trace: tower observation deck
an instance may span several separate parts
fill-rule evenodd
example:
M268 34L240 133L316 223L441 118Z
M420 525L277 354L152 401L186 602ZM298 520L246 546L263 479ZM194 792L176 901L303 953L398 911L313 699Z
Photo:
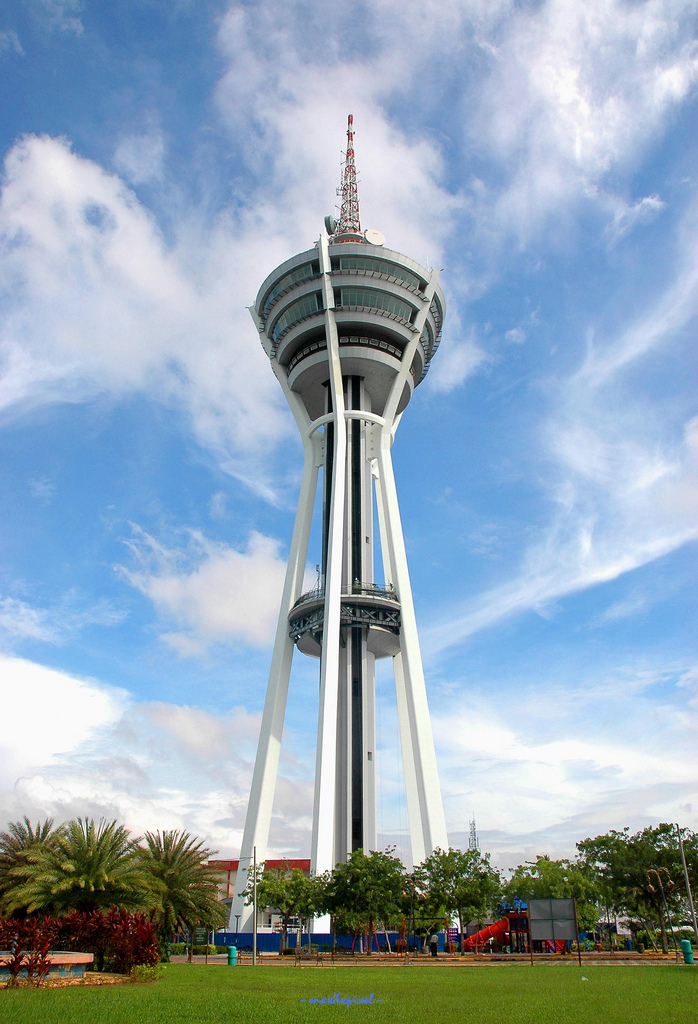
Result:
M303 441L304 465L243 840L237 891L241 893L254 846L258 863L265 859L292 659L295 648L321 662L311 867L319 873L346 859L352 851L376 849L375 658L390 658L393 663L413 863L417 864L436 848L448 846L410 583L390 450L400 418L438 348L444 316L444 300L437 273L386 247L379 231L361 231L353 145L353 120L350 115L339 218L326 217L326 230L313 247L280 264L263 282L251 312L272 367L293 412ZM322 545L318 583L311 592L302 593L312 518L320 471L322 475ZM374 508L377 512L382 578L377 579L374 564ZM251 914L237 894L230 913L243 916L242 930Z

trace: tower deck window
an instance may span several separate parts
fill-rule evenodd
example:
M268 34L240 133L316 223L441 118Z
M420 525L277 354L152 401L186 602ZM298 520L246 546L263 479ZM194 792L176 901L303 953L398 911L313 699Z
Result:
M319 265L316 263L308 263L296 268L280 280L269 293L265 301L263 311L265 316L269 311L276 299L290 288L304 280L319 274Z
M388 293L373 289L357 287L345 287L340 289L341 307L366 307L372 309L380 309L393 314L406 322L411 323L415 308L408 303Z
M276 322L272 331L272 338L276 343L284 331L295 324L321 310L322 306L319 293L314 292L305 296L289 306Z
M370 257L356 256L342 256L340 260L340 270L362 270L395 278L421 291L423 286L419 278L414 274L397 264L391 262Z

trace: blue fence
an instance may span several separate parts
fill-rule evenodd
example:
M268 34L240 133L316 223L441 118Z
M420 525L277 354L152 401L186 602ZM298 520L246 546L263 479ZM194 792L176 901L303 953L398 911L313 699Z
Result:
M334 938L337 946L350 949L354 940L352 935L339 935L333 938L332 934L312 933L309 938L308 933L303 933L301 945L306 946L311 942L316 945L332 947ZM213 934L213 944L218 945L237 945L238 949L252 948L253 937L252 932L240 932L237 937L234 932L217 932ZM282 933L259 932L257 936L257 949L261 952L279 952ZM297 944L297 933L290 930L287 937L289 948L295 948ZM398 932L389 932L388 936L393 950L399 937ZM378 941L381 945L385 944L385 935L381 932L378 936ZM375 938L371 947L375 950ZM440 935L441 944L443 940ZM359 944L357 938L357 949Z

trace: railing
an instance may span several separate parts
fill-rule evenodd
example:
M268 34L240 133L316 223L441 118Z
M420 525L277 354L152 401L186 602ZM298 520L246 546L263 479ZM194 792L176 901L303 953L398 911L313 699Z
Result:
M360 268L345 268L341 269L333 269L331 272L332 276L343 276L350 275L376 278L395 283L415 294L423 299L426 297L421 289L411 284L403 278L377 271Z
M341 591L341 596L372 596L397 602L398 598L393 584L385 584L367 583L356 580L353 584L342 586ZM318 583L313 589L301 595L293 605L294 609L305 603L317 600L323 600L325 595L324 583Z
M363 346L383 351L400 360L402 356L401 350L395 346L383 340L351 335L351 336L339 336L339 347L348 345ZM327 343L325 338L312 342L300 349L290 360L287 369L289 374L300 362L308 356L327 349Z
M335 312L364 312L388 318L406 327L414 332L416 329L410 321L389 310L378 307L367 305L349 305L335 304Z

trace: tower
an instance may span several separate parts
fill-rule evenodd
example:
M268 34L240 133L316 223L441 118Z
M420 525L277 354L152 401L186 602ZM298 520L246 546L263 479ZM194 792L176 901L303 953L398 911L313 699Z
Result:
M437 273L386 247L379 231L361 231L354 151L353 116L349 116L339 219L325 218L326 231L312 248L284 262L266 278L250 311L271 364L293 413L303 441L304 464L243 839L239 871L230 921L241 914L243 931L251 914L238 895L244 888L254 846L258 862L265 859L292 659L295 648L321 662L311 862L313 872L326 871L357 849L376 849L375 774L375 659L392 657L413 863L419 863L436 848L448 846L422 663L390 450L399 421L417 385L424 379L439 342L445 304ZM320 575L315 589L302 593L312 518L320 470L322 474L322 542ZM383 581L374 581L374 509L377 513Z

